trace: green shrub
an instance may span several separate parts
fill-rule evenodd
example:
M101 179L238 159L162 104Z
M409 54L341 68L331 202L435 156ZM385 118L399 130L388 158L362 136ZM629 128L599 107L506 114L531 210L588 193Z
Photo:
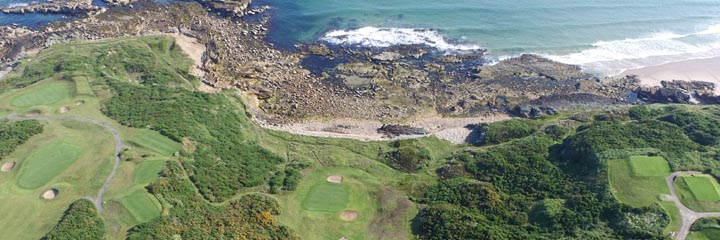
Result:
M60 220L53 228L43 239L52 240L56 239L60 240L83 239L103 239L106 230L104 222L98 215L93 203L85 199L81 199L72 203Z

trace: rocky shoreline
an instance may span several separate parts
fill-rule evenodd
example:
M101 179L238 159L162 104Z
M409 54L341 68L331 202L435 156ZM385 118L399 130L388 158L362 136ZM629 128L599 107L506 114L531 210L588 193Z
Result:
M177 33L198 39L207 49L200 66L205 72L202 82L215 89L237 89L252 99L251 110L264 120L273 123L299 122L303 119L328 119L345 118L381 121L385 123L402 123L422 113L435 112L445 117L485 117L508 113L521 117L535 117L567 109L632 104L630 103L678 102L718 103L717 96L703 89L714 88L713 84L668 84L656 89L642 88L635 76L613 77L597 77L584 73L579 67L556 62L533 55L524 55L491 65L487 64L482 51L460 55L447 55L427 47L415 45L373 48L335 46L319 43L297 46L297 51L288 51L277 48L265 40L268 32L268 16L251 21L242 17L259 13L269 8L265 6L253 8L247 0L222 3L211 1L165 4L143 3L141 7L127 8L114 8L74 21L56 23L38 31L16 27L0 27L0 53L5 68L10 67L27 52L47 47L59 42L78 40L94 40L126 36L136 36L163 33Z

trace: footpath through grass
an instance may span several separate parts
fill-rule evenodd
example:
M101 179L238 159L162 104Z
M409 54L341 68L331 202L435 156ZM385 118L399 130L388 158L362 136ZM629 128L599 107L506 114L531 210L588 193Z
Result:
M695 211L702 212L716 212L720 211L720 195L718 192L718 183L712 176L704 174L696 174L692 175L682 175L678 176L674 183L677 192L681 201L689 208Z

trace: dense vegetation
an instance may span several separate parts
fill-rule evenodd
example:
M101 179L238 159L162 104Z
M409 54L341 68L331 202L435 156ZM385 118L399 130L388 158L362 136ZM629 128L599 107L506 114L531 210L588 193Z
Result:
M106 230L104 221L99 217L94 205L91 201L84 199L80 199L71 204L58 223L43 239L51 240L55 239L59 240L82 239L103 239Z
M43 125L39 121L35 120L28 120L9 122L11 121L0 121L0 159L1 159L11 153L20 145L24 143L31 137L42 132L43 130Z
M486 123L475 126L473 130L475 137L474 143L480 145L497 144L509 141L515 139L525 137L530 135L536 131L536 127L531 124L530 120L522 119L514 119L493 123Z
M280 213L280 206L273 198L258 194L245 195L235 200L231 200L226 206L215 206L208 203L196 194L193 184L184 178L184 173L181 167L171 160L166 166L158 180L148 186L149 191L165 203L171 205L167 214L147 223L139 225L130 231L129 239L173 239L177 238L186 239L295 239L290 230L280 224L274 216Z
M387 152L384 157L386 164L394 168L408 173L417 171L427 164L431 159L430 151L427 147L423 146L421 142L415 139L408 139L406 140L398 140L391 143L392 150Z

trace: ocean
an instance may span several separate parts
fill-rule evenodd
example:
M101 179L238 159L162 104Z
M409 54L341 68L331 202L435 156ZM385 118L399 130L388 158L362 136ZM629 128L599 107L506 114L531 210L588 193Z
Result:
M270 40L280 46L288 47L300 42L324 41L330 44L340 44L384 47L389 45L418 43L432 46L449 53L481 48L487 50L491 59L498 60L526 53L535 53L561 62L580 65L589 72L605 75L618 74L624 70L656 65L669 62L720 56L720 0L583 0L517 0L511 1L475 0L262 0L273 7Z
M589 72L604 75L617 74L625 70L684 60L707 58L720 56L720 0L583 0L518 0L510 1L474 0L255 0L255 5L267 4L274 8L269 12L272 18L269 40L279 46L289 48L300 42L324 41L330 44L358 45L383 47L398 44L426 44L448 53L454 53L478 49L486 49L489 58L495 61L525 53L535 53L564 63L580 65ZM0 13L0 25L17 24L34 28L42 26L54 21L66 19L64 15L42 14L12 15ZM0 0L0 5L23 4L28 0Z

